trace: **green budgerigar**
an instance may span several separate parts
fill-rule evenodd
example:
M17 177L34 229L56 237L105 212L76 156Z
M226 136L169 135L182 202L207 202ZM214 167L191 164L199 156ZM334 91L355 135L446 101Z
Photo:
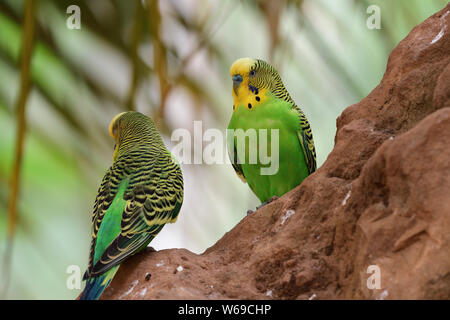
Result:
M101 183L94 205L92 220L92 238L91 242L88 267L83 279L86 280L86 286L79 299L98 299L113 278L123 260L145 248L166 224L175 222L182 205L183 197L183 179L181 170L178 163L164 145L163 141L152 120L148 117L138 112L125 112L119 114L110 122L109 131L115 142L113 164L107 171Z
M258 133L263 129L267 130L267 146L271 146L272 129L277 129L278 137L278 170L273 174L261 174L261 168L269 166L258 159L256 162L251 163L249 155L249 145L245 147L245 160L238 157L236 137L228 140L228 148L232 164L239 177L246 182L258 198L264 203L269 202L274 196L279 197L297 186L310 174L316 170L316 155L311 128L303 112L295 103L287 91L277 71L269 64L263 60L248 58L242 58L235 61L232 65L230 71L233 82L232 94L234 99L233 112L228 128L234 131L240 129L245 132L253 129ZM257 133L257 149L260 144L260 135ZM270 150L269 154L274 154L274 150ZM251 144L249 138L247 144Z

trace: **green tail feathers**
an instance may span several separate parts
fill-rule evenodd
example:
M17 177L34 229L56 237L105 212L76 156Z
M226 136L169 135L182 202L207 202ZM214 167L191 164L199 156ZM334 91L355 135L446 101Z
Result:
M92 277L87 279L85 288L81 294L80 300L97 300L108 286L112 280L118 269L120 265L116 265L101 275L97 277Z

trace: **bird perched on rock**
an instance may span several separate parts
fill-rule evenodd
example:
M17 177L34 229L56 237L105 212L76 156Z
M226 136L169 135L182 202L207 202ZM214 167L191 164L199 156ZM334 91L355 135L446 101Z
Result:
M113 163L104 176L98 191L94 206L92 218L92 236L88 267L82 280L86 280L85 288L79 299L98 299L113 278L123 260L145 248L166 224L175 222L182 205L183 197L183 179L180 166L167 149L152 120L148 117L138 112L126 112L118 114L111 122L109 131L115 142Z
M295 103L287 91L277 71L265 61L251 58L242 58L235 61L230 68L233 85L232 93L234 102L232 116L228 126L235 134L228 138L227 143L231 161L234 168L239 177L248 184L251 189L263 204L268 202L274 197L279 197L297 186L310 174L316 170L316 155L311 128L303 112ZM278 161L274 170L261 171L274 164L267 164L267 159L262 159L260 147L265 148L262 138L266 133L268 156ZM239 150L239 143L236 132L240 129L247 134L241 154ZM256 161L251 162L252 154L252 130L255 131L253 143L257 148ZM278 154L278 159L274 158Z

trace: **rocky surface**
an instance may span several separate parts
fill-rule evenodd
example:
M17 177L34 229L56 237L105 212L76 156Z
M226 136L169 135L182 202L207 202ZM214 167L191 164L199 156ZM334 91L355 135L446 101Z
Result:
M181 249L164 250L157 252L147 251L133 257L124 263L110 286L103 294L103 299L369 299L450 299L450 5L413 29L407 37L399 43L390 55L385 74L380 84L363 100L345 109L337 121L337 131L334 148L321 168L298 187L279 199L245 218L213 246L200 255ZM370 265L378 266L381 277L380 288L368 288L367 283L376 284L367 271Z

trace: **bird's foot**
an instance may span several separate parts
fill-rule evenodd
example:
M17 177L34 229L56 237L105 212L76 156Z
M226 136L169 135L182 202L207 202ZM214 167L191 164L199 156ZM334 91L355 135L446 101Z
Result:
M270 203L278 199L278 196L273 196L267 201L266 201L260 205L256 207L257 210Z
M249 215L256 211L257 210L270 203L278 199L280 197L276 196L272 196L268 201L266 201L260 205L256 207L256 210L255 211L249 210L247 211L247 215Z

